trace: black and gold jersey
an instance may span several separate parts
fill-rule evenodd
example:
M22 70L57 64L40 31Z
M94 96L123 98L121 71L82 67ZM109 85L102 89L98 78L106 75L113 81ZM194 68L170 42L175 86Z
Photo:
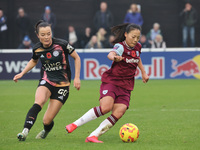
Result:
M43 77L41 78L43 79L50 83L51 85L56 86L67 86L70 84L71 80L71 72L68 57L75 49L66 41L61 39L56 38L52 38L52 44L50 47L46 48L43 47L42 43L38 42L40 43L35 44L34 48L33 49L33 54L32 59L37 60L39 58L42 64Z

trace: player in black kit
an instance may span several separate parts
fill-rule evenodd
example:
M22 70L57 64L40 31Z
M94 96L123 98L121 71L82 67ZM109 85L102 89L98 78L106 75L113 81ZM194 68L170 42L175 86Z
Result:
M21 78L37 64L39 59L41 60L42 66L43 75L39 83L35 96L35 102L28 112L25 120L24 127L23 131L17 135L19 141L24 141L26 138L31 128L36 120L38 114L41 110L44 105L48 100L50 98L49 104L43 118L44 129L36 136L36 139L45 138L51 130L53 128L54 122L53 120L67 99L69 95L69 88L71 80L71 74L70 67L68 59L68 55L74 58L75 64L75 71L74 86L78 91L80 88L80 68L81 64L79 55L78 55L73 47L66 41L61 39L53 38L52 37L51 25L43 21L39 21L35 27L35 31L40 41L34 46L33 50L33 54L32 58L22 72L14 76L13 80L16 82Z

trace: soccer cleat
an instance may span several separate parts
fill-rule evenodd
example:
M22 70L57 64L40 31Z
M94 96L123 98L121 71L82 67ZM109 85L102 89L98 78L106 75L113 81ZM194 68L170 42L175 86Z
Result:
M24 128L22 132L23 133L19 133L18 132L17 137L19 140L20 141L25 141L27 136L28 136L29 130L28 128Z
M23 133L19 133L18 132L17 137L19 140L20 141L25 141L26 139L26 135Z
M87 142L98 143L103 143L103 141L99 141L98 138L99 137L93 136L89 137L87 137L85 141L87 144Z
M36 139L45 139L49 132L48 132L44 130L43 130L39 133L38 134L36 137Z
M67 132L70 133L74 131L77 127L77 124L76 126L73 122L72 124L70 124L65 127Z

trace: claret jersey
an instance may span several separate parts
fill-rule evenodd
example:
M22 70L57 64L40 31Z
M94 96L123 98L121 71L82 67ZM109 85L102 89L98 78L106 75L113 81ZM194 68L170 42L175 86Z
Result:
M134 78L137 66L138 66L138 64L141 52L141 44L139 43L136 44L134 48L130 48L126 43L127 42L123 41L114 45L114 49L113 47L112 51L116 52L117 55L124 57L124 59L123 60L119 62L115 62L113 61L111 68L103 73L101 80L101 81L106 83L110 83L117 86L121 87L128 90L133 90L134 86Z
M69 86L71 79L71 72L69 63L68 59L68 55L70 55L74 50L74 48L66 41L61 39L53 38L52 39L52 44L50 47L46 48L44 48L40 42L35 45L33 49L33 54L32 58L35 60L40 59L42 66L43 75L42 79L46 80L49 83L54 86L62 87L63 86Z

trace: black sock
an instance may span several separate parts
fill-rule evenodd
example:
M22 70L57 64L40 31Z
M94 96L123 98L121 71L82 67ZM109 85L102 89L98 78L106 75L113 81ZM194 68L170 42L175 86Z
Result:
M54 121L53 121L48 125L44 125L44 130L50 132L54 125Z
M41 110L41 106L37 104L34 104L31 108L27 114L26 119L24 124L24 128L28 128L30 130L35 122L38 114Z

